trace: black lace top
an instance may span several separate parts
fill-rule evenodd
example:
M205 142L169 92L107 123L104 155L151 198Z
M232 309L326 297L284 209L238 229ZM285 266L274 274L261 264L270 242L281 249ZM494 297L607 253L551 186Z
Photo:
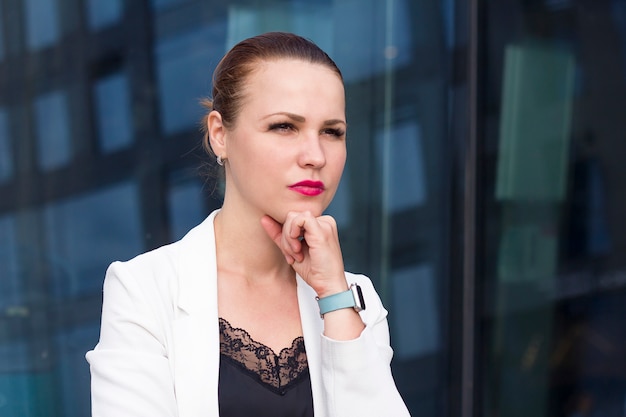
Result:
M220 363L218 396L220 417L313 417L312 393L303 337L295 338L291 347L284 349L277 355L268 347L252 339L245 330L232 327L228 321L219 318L221 359Z

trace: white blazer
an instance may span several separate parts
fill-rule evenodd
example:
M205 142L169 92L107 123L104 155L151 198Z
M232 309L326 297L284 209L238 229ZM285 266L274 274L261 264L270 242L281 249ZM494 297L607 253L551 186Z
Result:
M213 223L216 211L179 241L141 255L127 262L114 262L106 272L100 340L96 347L86 355L91 370L92 416L100 417L218 417L218 379L220 355L216 281L217 271ZM339 342L323 336L323 325L313 290L301 278L297 277L298 298L311 381L315 417L404 417L410 415L396 388L390 369L392 353L385 310L369 279L365 276L345 273L349 283L356 282L362 287L367 309L360 314L367 327L357 340Z

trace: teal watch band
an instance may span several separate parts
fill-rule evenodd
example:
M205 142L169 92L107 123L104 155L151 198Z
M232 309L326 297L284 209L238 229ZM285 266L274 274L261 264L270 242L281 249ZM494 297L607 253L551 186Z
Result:
M365 309L365 305L361 289L357 284L351 284L349 290L321 298L317 298L320 311L320 315L323 319L324 314L333 311L346 308L354 308L357 312Z

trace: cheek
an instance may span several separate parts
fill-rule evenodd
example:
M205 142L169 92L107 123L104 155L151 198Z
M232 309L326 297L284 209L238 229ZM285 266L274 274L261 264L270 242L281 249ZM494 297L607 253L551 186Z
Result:
M330 159L331 164L334 172L336 172L340 177L344 169L347 157L346 149L345 147L331 154L332 155Z

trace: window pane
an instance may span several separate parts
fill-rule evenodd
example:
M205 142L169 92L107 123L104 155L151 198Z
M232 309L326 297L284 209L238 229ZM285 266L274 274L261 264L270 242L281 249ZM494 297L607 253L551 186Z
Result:
M67 96L65 92L61 91L55 91L38 97L35 101L35 112L37 148L37 153L39 166L45 170L50 170L64 165L70 161L72 155Z
M434 354L440 349L441 340L440 336L442 324L439 317L439 308L436 301L437 297L437 287L435 281L434 271L431 265L417 265L394 271L391 278L392 286L392 297L394 312L393 328L395 352L399 360L408 360Z
M487 303L481 311L484 325L481 354L484 382L480 415L505 417L528 416L623 416L626 397L626 251L626 229L624 225L626 166L623 162L626 151L624 109L626 105L625 50L626 17L624 0L530 2L521 0L485 3L485 71L485 102L479 105L486 113L481 123L485 128L481 187L485 190L480 203L485 249L482 259L483 299Z
M132 119L129 95L129 87L125 73L117 73L97 81L94 92L98 131L98 136L101 149L106 153L118 150L128 146L131 142L133 133L132 128Z
M203 196L204 190L201 183L196 181L182 183L176 184L171 187L168 197L171 233L172 239L177 240L181 238L193 227L199 224L208 214L206 211Z
M90 324L79 326L60 332L55 338L54 344L56 352L58 352L58 386L60 407L63 411L63 417L83 417L89 413L91 403L90 398L90 376L89 367L85 365L85 353L93 348L99 337L100 326L98 321Z
M30 49L37 49L50 46L58 40L60 34L59 27L59 18L56 0L25 0L24 5L25 9L26 27L26 32L27 44Z
M388 166L388 172L382 175L383 180L388 182L384 185L387 190L387 206L392 213L412 209L424 204L427 197L424 157L422 149L422 139L419 128L416 122L407 122L395 126L386 137L382 132L378 134L378 146L379 166Z
M0 242L3 242L0 246L0 286L0 310L5 311L8 309L20 306L21 300L21 281L20 272L18 268L18 246L14 218L11 216L0 217ZM20 312L15 311L16 314Z
M156 50L161 120L163 130L169 134L196 127L202 115L202 110L199 104L199 98L210 96L210 68L218 62L224 52L225 38L225 24L215 24L159 41Z
M1 7L0 9L0 60L1 62L4 58L5 53L4 38L4 22L3 11Z
M142 248L142 237L136 186L131 183L125 183L117 186L49 205L43 212L46 234L46 252L54 265L60 267L54 268L52 293L58 296L74 296L100 292L105 270L111 261L127 259L139 253Z
M192 0L151 0L152 7L155 9L160 10L166 9L175 5L182 4L186 2L190 2Z
M109 0L105 1L99 0L87 0L87 12L89 27L94 30L101 29L109 25L117 23L121 19L124 5L122 0Z
M351 178L349 166L350 162L348 161L343 175L335 196L326 211L335 218L339 229L346 229L350 227L351 222L352 198L351 200L352 193L351 188Z
M13 152L11 144L11 139L9 135L8 115L6 110L0 108L0 183L9 179L13 176L14 167L13 166Z

